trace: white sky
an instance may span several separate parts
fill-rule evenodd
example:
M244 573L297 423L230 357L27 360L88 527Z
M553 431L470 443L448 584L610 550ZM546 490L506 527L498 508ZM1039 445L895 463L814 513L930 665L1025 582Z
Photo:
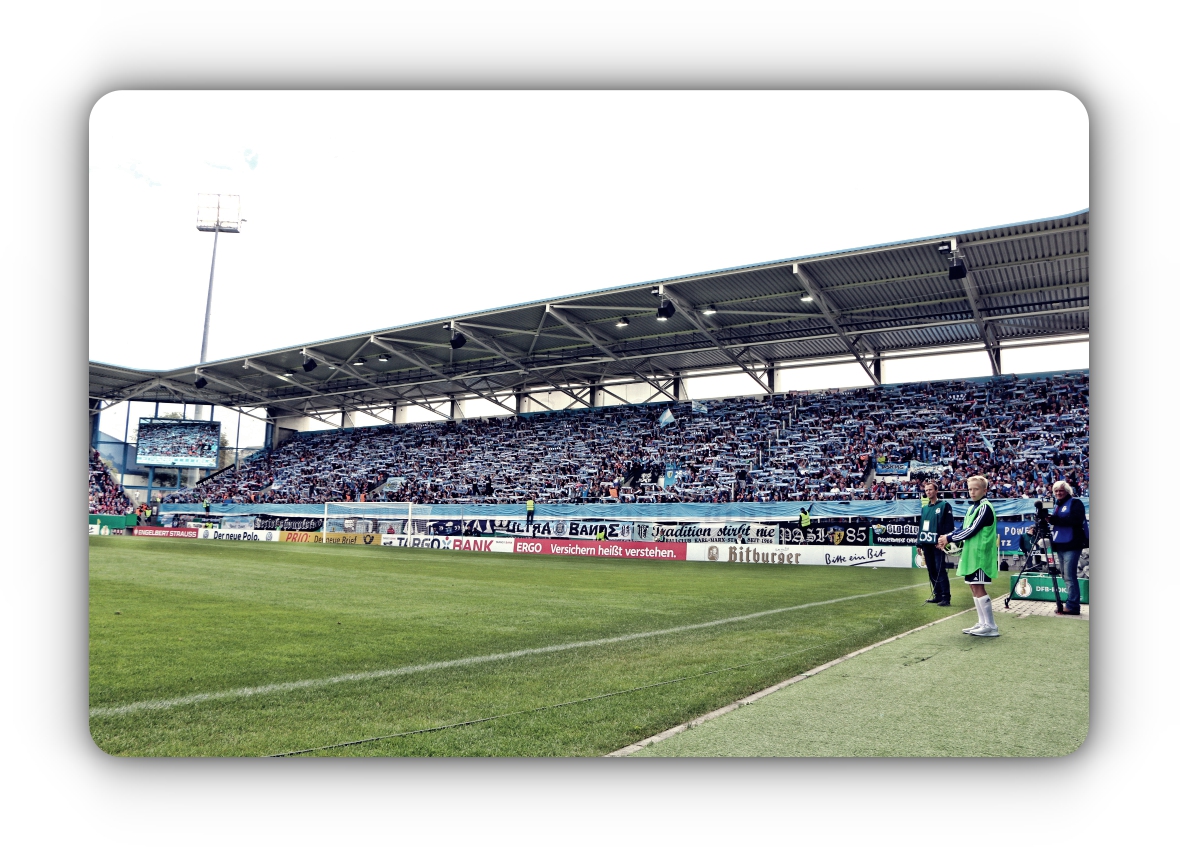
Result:
M160 370L197 363L213 236L194 229L198 193L237 193L242 199L243 231L219 237L209 351L212 360L533 300L701 271L1069 213L1089 207L1088 115L1077 98L1059 92L172 92L110 93L96 104L90 119L89 358L115 364ZM989 115L953 128L951 100L960 115Z

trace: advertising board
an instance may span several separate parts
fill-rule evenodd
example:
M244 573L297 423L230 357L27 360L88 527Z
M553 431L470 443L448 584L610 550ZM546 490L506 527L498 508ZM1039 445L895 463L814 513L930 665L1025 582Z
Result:
M241 529L227 530L216 528L203 528L195 530L198 538L206 540L235 541L254 541L275 542L279 541L280 531L263 531L248 529Z
M176 537L194 538L198 537L200 530L194 528L174 527L176 528L160 527L152 527L142 526L133 528L133 535L138 536L178 538Z
M460 551L509 553L514 552L515 538L481 538L415 535L411 536L386 534L381 536L380 546L436 549Z
M652 560L684 560L687 544L676 542L656 543L616 542L589 540L560 540L536 538L538 539L515 539L515 553L573 556L594 556Z
M703 561L727 563L756 563L855 567L860 566L902 568L913 568L914 562L911 547L871 547L800 545L778 545L688 544L687 559L691 561Z

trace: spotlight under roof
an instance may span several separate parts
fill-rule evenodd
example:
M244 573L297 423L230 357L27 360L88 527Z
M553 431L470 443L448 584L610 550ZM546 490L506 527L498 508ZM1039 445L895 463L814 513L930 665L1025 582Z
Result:
M467 340L466 336L461 332L453 331L450 340L450 345L453 350L457 350L466 344Z
M311 358L307 358L302 367L305 372L311 372L318 366L315 360Z
M702 314L707 315L712 315L717 313L716 305L710 304L702 310Z
M657 310L657 320L665 321L675 314L675 307L673 303L666 298L663 298Z
M625 317L620 317L616 323L616 327L624 327L629 326L629 319Z
M198 389L204 389L208 383L206 379L202 376L198 376L194 383L194 387Z

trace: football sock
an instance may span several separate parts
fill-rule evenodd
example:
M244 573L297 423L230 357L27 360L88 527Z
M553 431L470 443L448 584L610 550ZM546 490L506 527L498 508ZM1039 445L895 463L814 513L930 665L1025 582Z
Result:
M979 620L979 625L986 625L986 618L982 603L983 598L977 597L973 597Z
M989 596L980 597L981 603L981 609L985 625L991 628L996 628L991 599Z

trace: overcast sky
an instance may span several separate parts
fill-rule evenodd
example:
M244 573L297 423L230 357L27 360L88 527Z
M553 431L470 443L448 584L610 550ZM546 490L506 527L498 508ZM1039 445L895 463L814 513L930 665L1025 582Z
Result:
M195 364L199 358L213 236L195 229L198 193L238 193L246 222L240 232L219 239L208 359L214 360L499 306L702 271L1070 213L1089 207L1087 112L1076 98L1061 92L123 92L106 95L90 117L89 357L93 360L155 370Z

